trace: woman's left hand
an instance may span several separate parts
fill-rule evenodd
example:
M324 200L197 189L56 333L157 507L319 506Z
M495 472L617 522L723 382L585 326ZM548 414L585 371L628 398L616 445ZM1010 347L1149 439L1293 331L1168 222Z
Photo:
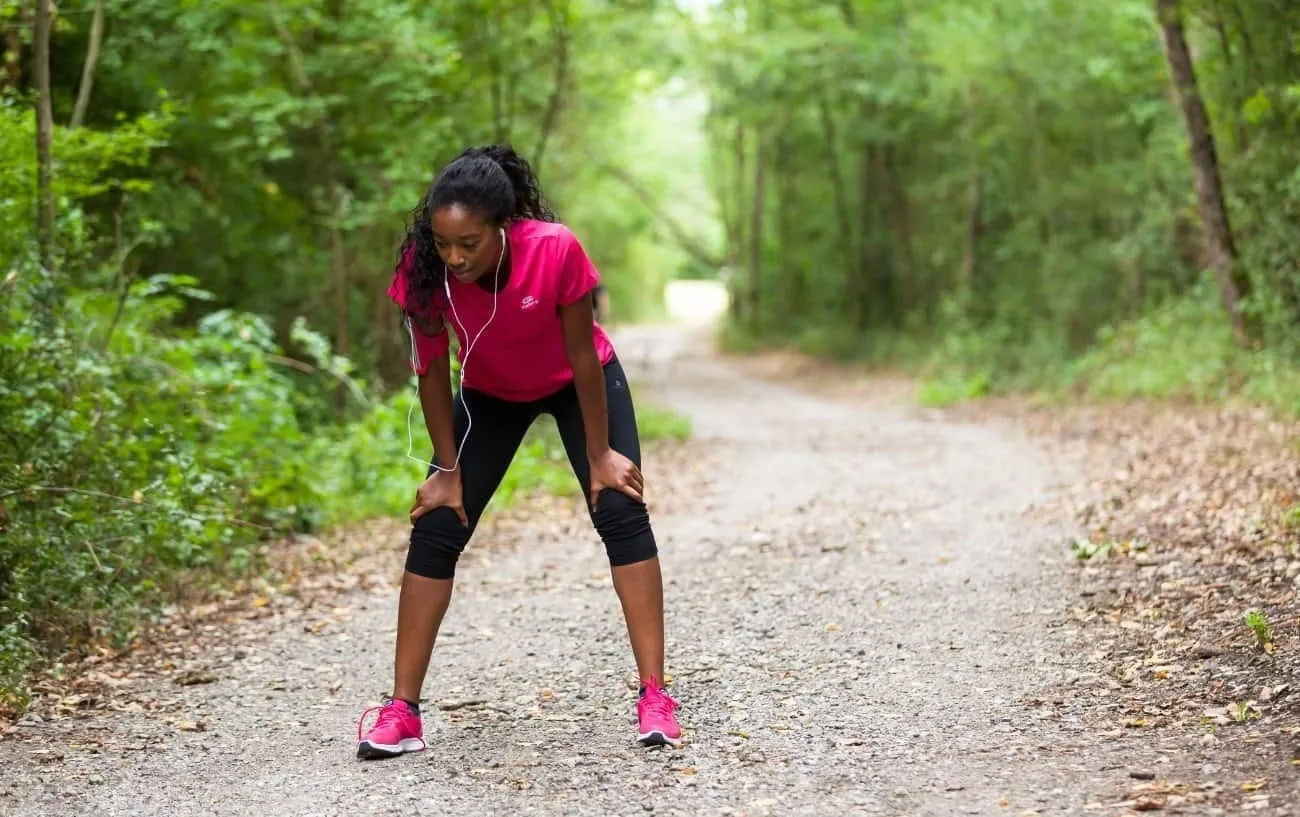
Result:
M638 467L628 458L612 449L608 449L604 455L598 458L589 458L591 476L590 495L591 508L595 509L598 495L604 488L611 488L620 491L639 502L643 502L643 477Z

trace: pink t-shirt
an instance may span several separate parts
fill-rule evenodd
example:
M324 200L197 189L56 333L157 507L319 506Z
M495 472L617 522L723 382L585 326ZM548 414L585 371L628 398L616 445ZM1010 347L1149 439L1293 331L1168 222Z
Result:
M415 352L411 362L413 370L422 375L434 357L446 354L449 347L448 324L457 335L464 387L507 400L528 401L548 396L574 380L565 347L559 308L589 296L600 275L571 229L561 224L532 220L518 220L508 228L510 274L504 287L495 295L475 283L463 284L449 276L451 303L449 309L445 292L439 290L431 300L427 314L434 325L443 324L444 330L430 338L412 324ZM387 295L406 310L407 276L412 251L408 250L396 269ZM615 351L605 331L593 320L593 339L601 364L609 363ZM496 313L493 317L493 298L497 298Z

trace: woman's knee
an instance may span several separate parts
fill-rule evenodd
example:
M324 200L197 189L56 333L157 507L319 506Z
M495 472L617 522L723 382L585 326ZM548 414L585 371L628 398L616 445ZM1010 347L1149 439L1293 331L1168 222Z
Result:
M462 525L454 510L444 507L431 511L418 519L412 527L405 566L407 571L420 576L436 579L453 579L457 563L469 540L472 530Z
M594 525L605 547L610 564L616 566L631 564L652 558L657 555L657 545L646 505L614 489L605 489L600 492L592 517Z

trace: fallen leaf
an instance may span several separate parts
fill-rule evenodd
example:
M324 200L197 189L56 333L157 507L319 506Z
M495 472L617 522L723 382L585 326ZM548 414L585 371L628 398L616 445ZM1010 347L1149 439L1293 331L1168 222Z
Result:
M174 683L184 686L198 685L212 683L218 680L217 676L209 672L200 670L193 670L181 674L174 679Z

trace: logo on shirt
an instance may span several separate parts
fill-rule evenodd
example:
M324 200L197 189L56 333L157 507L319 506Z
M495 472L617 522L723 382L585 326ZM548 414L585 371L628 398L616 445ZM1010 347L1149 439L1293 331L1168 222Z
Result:
M521 310L528 311L539 305L539 300L533 296L527 295L522 298L521 303Z

